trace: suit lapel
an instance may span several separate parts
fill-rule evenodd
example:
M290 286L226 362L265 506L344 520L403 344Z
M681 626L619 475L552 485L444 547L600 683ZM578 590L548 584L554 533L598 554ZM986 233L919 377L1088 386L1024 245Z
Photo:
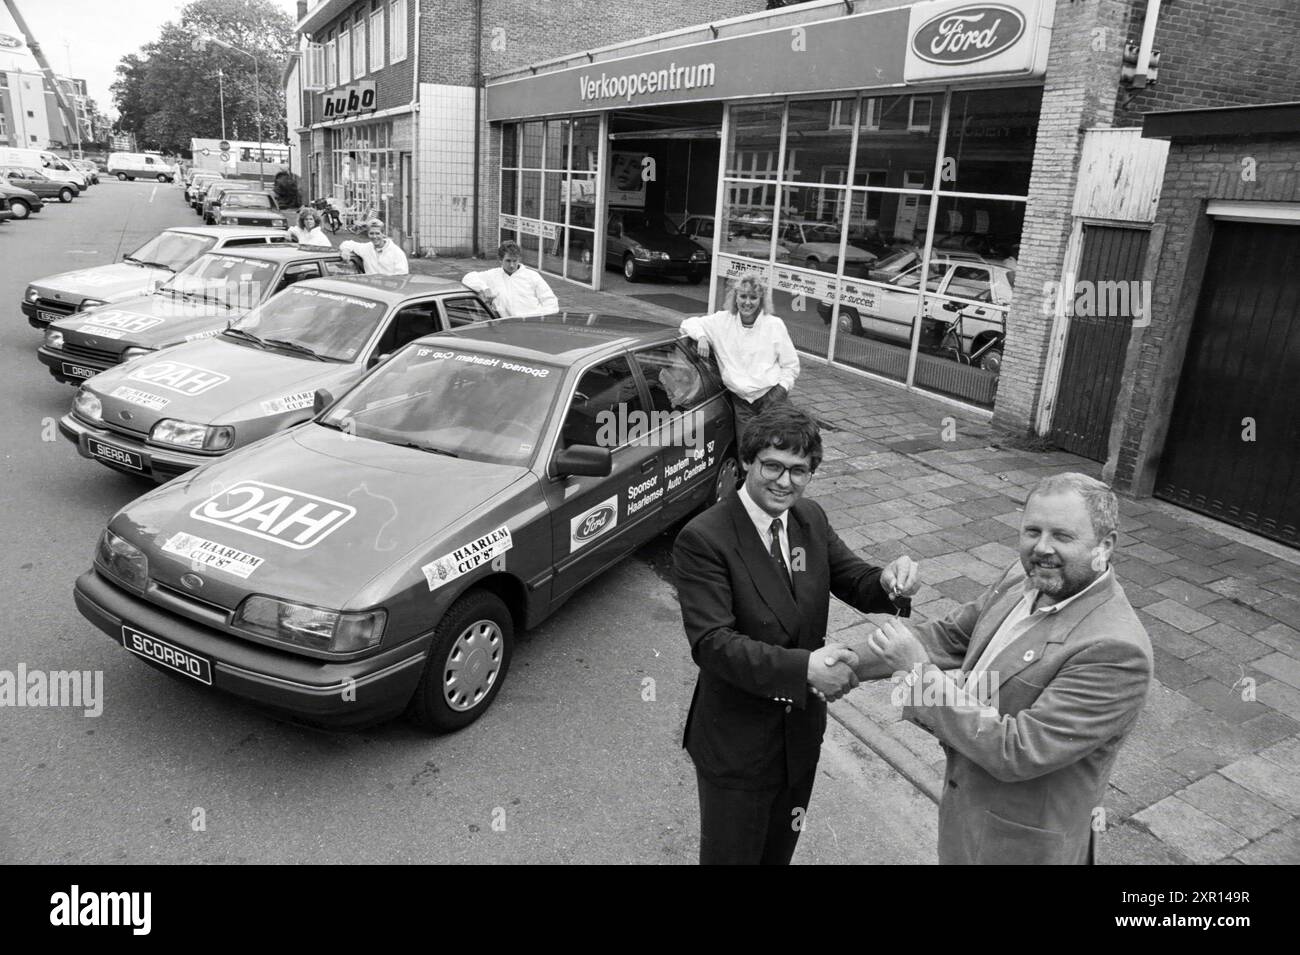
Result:
M828 582L820 579L813 574L809 556L811 552L811 533L808 525L796 508L791 508L786 514L786 523L789 539L790 567L794 588L795 602L798 608L807 608L817 603L819 587L824 594Z
M963 670L969 672L975 665L1000 627L1023 597L1022 589L1013 585L992 600L987 611L979 616L963 665Z
M728 498L731 516L735 530L737 549L749 572L756 589L789 634L797 637L800 619L795 600L769 552L763 548L763 543L737 493ZM805 574L793 574L796 580ZM787 520L787 528L795 522ZM791 554L795 545L791 542Z

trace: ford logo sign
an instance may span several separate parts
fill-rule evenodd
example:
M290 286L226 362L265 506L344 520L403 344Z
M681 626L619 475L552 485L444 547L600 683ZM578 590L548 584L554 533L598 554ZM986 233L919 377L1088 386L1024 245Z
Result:
M615 514L614 507L606 505L598 509L586 517L584 521L578 526L574 532L575 539L582 542L588 541L603 531Z
M186 573L180 579L181 584L187 589L191 591L201 589L204 584L204 580L199 575L192 573Z
M20 49L23 45L22 41L17 37L7 34L0 33L0 48L13 49Z
M930 63L945 65L969 64L996 56L1016 43L1024 33L1026 24L1024 16L1016 9L998 4L980 4L951 10L933 18L920 26L912 37L911 46L916 56Z

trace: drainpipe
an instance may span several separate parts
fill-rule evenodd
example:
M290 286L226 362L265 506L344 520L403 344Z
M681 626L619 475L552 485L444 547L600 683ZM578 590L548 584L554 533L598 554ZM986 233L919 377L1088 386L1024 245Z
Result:
M419 240L418 199L420 187L418 171L420 151L420 109L419 92L420 76L419 69L422 40L421 25L423 0L414 0L414 22L413 31L415 43L413 63L413 75L411 108L412 148L412 167L411 174L412 186L411 205L415 208L406 210L415 235L407 237L411 253L418 257L420 251ZM399 185L400 189L400 164L399 166Z
M479 257L481 252L480 239L480 210L481 148L482 34L482 22L483 0L475 0L474 81L474 161L472 207L472 253L475 258Z

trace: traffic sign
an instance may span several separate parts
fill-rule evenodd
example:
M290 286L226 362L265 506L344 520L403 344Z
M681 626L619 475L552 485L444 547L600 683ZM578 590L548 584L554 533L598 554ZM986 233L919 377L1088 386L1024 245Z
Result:
M230 145L228 141L223 140L219 142L218 147L223 153L230 151Z
M219 159L223 162L228 162L230 159L230 152L224 151L219 154Z
M205 147L201 151L202 156L208 156L211 154L211 150Z

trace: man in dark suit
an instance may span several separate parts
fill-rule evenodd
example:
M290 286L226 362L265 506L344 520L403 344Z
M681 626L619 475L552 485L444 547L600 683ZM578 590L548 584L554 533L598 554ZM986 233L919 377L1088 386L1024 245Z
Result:
M863 612L896 613L894 597L905 598L918 588L916 564L904 556L882 569L860 559L837 537L820 505L801 498L823 455L817 422L791 405L781 404L756 415L740 440L740 456L747 473L742 488L690 522L679 534L672 554L685 631L700 672L686 725L684 744L696 765L701 809L701 864L789 864L807 811L826 721L826 702L856 686L852 653L841 661L817 650L823 646L831 593Z

